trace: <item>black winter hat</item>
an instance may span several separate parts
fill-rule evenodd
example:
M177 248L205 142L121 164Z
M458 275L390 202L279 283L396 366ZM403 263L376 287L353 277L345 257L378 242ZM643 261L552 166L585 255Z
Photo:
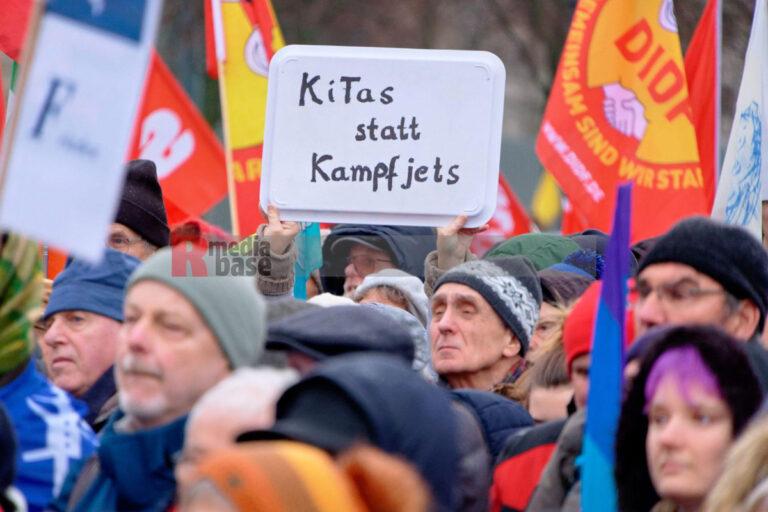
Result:
M738 299L750 299L760 311L760 319L757 331L762 333L768 308L768 254L758 240L743 228L726 224L704 217L693 217L679 222L668 232L660 238L639 264L638 274L651 265L670 262L685 264L710 277L722 285L724 289Z
M134 160L127 163L127 173L122 195L115 222L126 226L134 231L149 243L158 247L168 246L170 232L167 221L167 217L162 195L162 191L157 178L156 165L150 160Z
M542 296L542 292L539 277L533 264L525 256L514 256L471 261L462 264L447 271L436 283L434 289L436 293L443 284L450 283L463 284L477 292L484 298L521 343L521 355L525 356L533 330L538 320Z

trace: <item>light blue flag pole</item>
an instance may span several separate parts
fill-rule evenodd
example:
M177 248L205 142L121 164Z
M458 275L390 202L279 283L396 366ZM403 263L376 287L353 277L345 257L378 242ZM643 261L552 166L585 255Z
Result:
M307 299L306 283L309 278L312 271L319 269L322 265L322 256L320 227L318 223L308 223L303 226L295 241L298 255L295 265L294 296L297 299Z
M629 270L629 248L631 217L631 183L618 187L613 223L613 230L607 246L601 293L597 311L591 355L589 393L587 403L587 415L581 459L582 469L582 489L581 506L583 511L596 512L613 512L617 510L617 497L613 474L615 459L615 437L621 408L626 299Z

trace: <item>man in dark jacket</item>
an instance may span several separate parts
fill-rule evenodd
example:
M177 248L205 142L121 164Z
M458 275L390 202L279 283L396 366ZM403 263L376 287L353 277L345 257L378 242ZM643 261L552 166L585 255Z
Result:
M436 248L436 236L432 228L387 226L355 225L342 224L334 227L323 245L323 264L321 274L324 291L338 295L353 296L356 288L362 281L365 276L387 268L397 268L424 280L424 260L428 253Z
M129 255L107 248L101 263L94 265L73 259L54 281L52 292L43 317L43 321L46 331L39 344L48 377L58 386L85 402L89 409L85 419L97 433L117 406L116 390L113 369L119 330L123 320L123 301L125 285L130 275L140 264L139 260Z
M744 348L764 391L768 390L768 354L760 344L759 338L764 328L768 309L768 254L758 240L742 228L728 225L703 217L696 217L681 221L662 237L640 263L636 284L637 299L634 307L638 336L656 325L679 324L716 324L737 339L744 341Z

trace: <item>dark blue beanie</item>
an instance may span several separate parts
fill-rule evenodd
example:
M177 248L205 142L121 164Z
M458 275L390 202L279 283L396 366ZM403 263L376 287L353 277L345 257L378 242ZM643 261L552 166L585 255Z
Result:
M91 312L111 318L119 322L123 322L123 305L125 286L129 277L141 262L136 258L106 247L104 256L100 263L95 265L76 259L70 260L65 268L55 279L49 301L44 314L45 320L54 314L63 311L78 310Z

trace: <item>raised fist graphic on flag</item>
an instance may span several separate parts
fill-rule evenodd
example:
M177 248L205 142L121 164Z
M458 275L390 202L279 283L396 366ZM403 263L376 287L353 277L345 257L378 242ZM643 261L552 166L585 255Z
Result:
M619 83L612 83L603 86L605 98L603 104L604 114L610 125L622 134L641 140L645 133L648 123L644 116L645 108L638 99L634 92L621 86Z

